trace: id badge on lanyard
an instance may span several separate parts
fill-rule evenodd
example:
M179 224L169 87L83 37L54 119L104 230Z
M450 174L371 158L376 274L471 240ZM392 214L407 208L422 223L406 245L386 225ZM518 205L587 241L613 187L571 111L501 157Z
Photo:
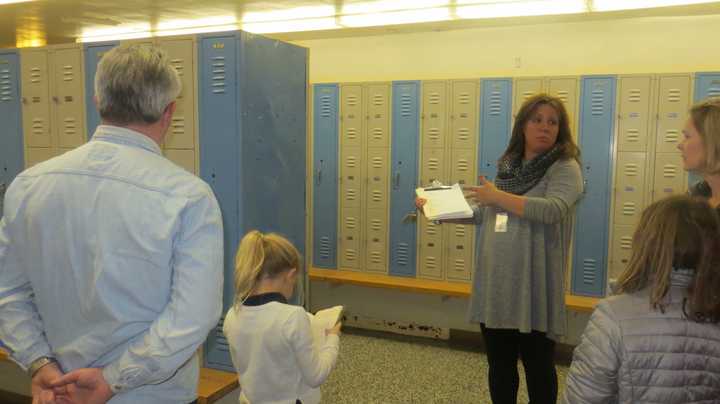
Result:
M508 215L507 212L499 212L496 214L495 227L495 232L507 232L508 219Z

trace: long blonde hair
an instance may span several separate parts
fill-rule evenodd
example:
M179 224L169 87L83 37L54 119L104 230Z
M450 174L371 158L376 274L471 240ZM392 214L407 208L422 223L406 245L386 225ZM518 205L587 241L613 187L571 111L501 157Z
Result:
M664 310L663 301L669 290L673 268L694 269L694 276L688 288L688 297L685 307L687 316L694 321L716 323L720 321L720 220L715 210L710 207L707 201L686 196L672 196L654 203L644 210L633 238L632 253L628 266L618 279L618 293L631 293L650 287L650 303L654 309Z
M695 127L703 141L705 148L705 164L701 171L706 174L715 175L720 174L720 98L711 98L696 104L690 109L690 117Z
M264 234L254 229L244 236L239 245L235 260L235 305L240 306L251 293L258 281L263 278L273 278L294 268L300 271L301 258L299 252L291 242L281 235L274 233Z

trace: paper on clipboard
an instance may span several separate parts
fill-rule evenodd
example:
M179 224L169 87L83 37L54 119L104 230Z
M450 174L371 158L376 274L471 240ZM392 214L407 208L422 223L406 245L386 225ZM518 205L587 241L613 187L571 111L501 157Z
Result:
M426 217L430 220L460 219L473 217L473 210L466 201L461 186L457 183L451 186L444 186L424 188L416 188L416 195L426 200L426 204L422 207Z

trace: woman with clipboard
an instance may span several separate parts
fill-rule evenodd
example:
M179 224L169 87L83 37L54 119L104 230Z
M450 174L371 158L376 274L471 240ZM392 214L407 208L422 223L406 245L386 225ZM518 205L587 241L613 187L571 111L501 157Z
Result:
M560 98L542 94L529 98L521 107L516 117L509 145L499 160L497 178L494 184L481 176L477 186L466 187L465 191L475 202L473 218L448 221L455 223L472 223L483 226L477 256L468 320L481 326L489 364L489 387L493 403L516 403L519 380L517 365L518 357L523 361L530 403L555 403L557 399L557 378L554 362L555 343L566 331L564 288L572 230L574 208L582 193L583 181L578 161L580 152L572 138L566 110ZM418 197L415 204L421 209L425 201Z

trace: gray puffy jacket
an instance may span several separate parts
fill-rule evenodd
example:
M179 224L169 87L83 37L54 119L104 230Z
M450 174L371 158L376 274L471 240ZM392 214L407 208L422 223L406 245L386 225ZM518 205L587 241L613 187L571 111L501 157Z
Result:
M595 310L574 353L573 361L567 379L564 403L720 403L720 326L716 324L701 324L685 319L682 309L686 286L673 281L664 313L654 310L650 307L648 290L620 295L603 300Z

